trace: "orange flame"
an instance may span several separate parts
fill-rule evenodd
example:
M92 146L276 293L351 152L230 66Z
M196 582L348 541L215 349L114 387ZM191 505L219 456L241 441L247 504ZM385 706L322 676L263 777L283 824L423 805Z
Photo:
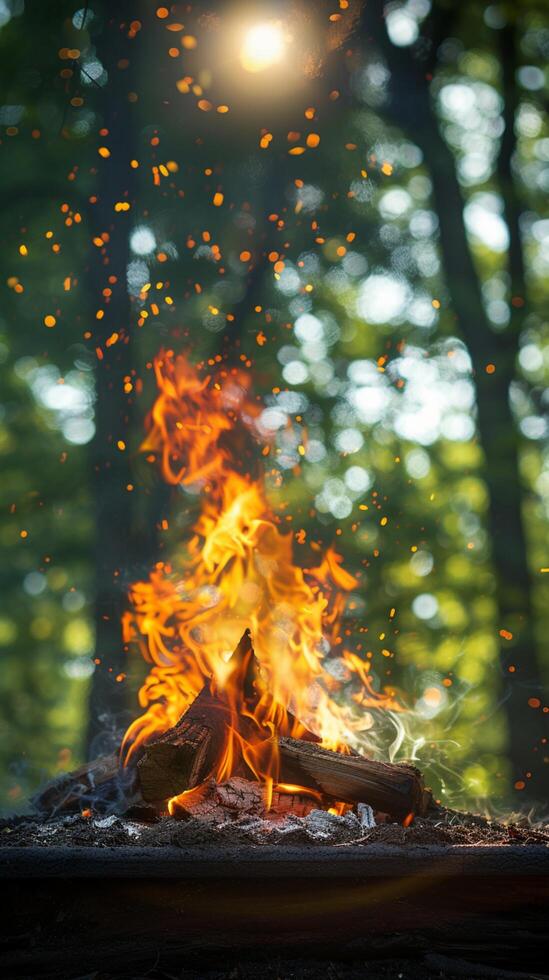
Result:
M219 781L226 779L243 763L266 787L267 799L278 780L278 754L273 733L300 736L306 728L318 735L324 745L344 751L354 733L369 727L364 708L373 707L399 708L392 696L374 693L366 663L355 654L343 652L344 668L357 679L360 689L350 703L340 705L334 696L341 685L324 668L327 634L336 638L346 596L357 581L341 567L341 557L328 548L319 566L305 571L293 561L291 535L282 533L267 498L263 476L251 477L254 442L266 441L260 419L261 407L249 400L245 382L234 372L201 378L185 358L169 352L158 357L154 365L159 393L148 421L148 434L143 448L159 455L164 479L200 499L200 510L190 541L170 563L159 562L147 580L134 583L130 590L131 609L123 620L125 642L137 640L151 668L138 696L144 713L131 724L123 741L127 760L140 745L174 725L207 682L229 703L231 723L228 727L225 748L214 776ZM230 659L245 629L250 629L259 673L253 711L247 703L243 691L243 667ZM253 724L254 738L243 734L242 718Z

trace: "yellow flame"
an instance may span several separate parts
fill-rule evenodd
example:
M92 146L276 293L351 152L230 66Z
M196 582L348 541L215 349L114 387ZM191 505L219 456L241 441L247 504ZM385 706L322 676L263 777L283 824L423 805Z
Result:
M278 752L274 734L301 736L306 728L318 735L325 746L343 750L351 733L366 728L364 709L372 706L398 709L394 697L374 693L366 664L355 654L343 651L344 663L360 684L359 698L340 706L332 695L338 684L324 668L325 635L337 639L345 599L344 594L356 585L355 579L341 567L341 559L331 548L326 551L319 566L305 571L293 561L291 534L282 534L267 499L263 477L249 475L254 440L260 441L259 406L248 398L245 382L234 372L201 379L185 358L168 353L157 357L155 368L159 393L151 413L144 448L158 455L165 480L200 493L200 511L189 542L175 556L172 564L159 561L147 580L134 583L130 590L131 609L123 620L125 642L137 640L151 669L138 695L143 714L130 725L124 740L127 760L138 745L177 723L207 681L215 692L221 693L230 709L225 748L214 775L219 782L243 766L265 784L268 797L278 780ZM253 709L246 701L243 688L243 666L230 657L246 628L250 630L258 666Z

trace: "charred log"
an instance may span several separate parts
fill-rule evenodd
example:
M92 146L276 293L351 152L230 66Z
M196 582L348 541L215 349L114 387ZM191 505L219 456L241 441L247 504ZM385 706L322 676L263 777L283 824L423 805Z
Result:
M148 802L165 800L197 786L209 776L222 754L231 720L231 711L227 700L215 691L211 684L206 684L176 725L147 746L138 766L138 777L143 799ZM242 691L245 704L252 705L256 697L254 686L256 671L255 659L250 633L246 629L231 658L233 666L233 682Z
M319 806L320 794L314 790L299 792L298 787L282 789L274 788L269 802L263 785L256 781L238 776L234 776L219 785L211 778L178 798L171 815L179 819L193 817L219 824L244 816L267 817L274 823L281 822L289 815L304 817Z
M31 798L32 807L42 814L53 815L81 808L99 795L103 797L115 792L119 784L120 774L120 761L117 753L108 756L104 756L83 765L72 772L61 774L50 781ZM131 782L131 777L128 773L127 783Z
M172 814L177 818L195 817L219 825L243 815L263 816L265 808L264 791L260 783L237 776L233 776L225 782L217 784L211 779L180 797Z
M360 802L369 804L374 810L384 812L397 819L404 819L410 814L424 815L432 802L431 793L425 789L422 773L413 765L401 763L395 764L374 761L357 754L344 754L325 749L306 741L280 736L279 745L281 768L281 778L286 781L315 788L333 799L353 803Z
M221 757L229 729L232 723L230 706L223 694L214 692L211 685L206 685L175 726L146 747L144 755L138 765L138 776L143 798L148 802L165 800L196 787L210 775ZM254 653L250 633L246 630L230 660L234 665L231 683L242 692L244 703L251 715L259 700L258 681L259 666ZM297 722L293 715L280 706L279 713L285 720L288 730L298 730L304 740L317 742L318 738ZM257 741L258 731L251 723L241 717L240 722L241 734ZM244 766L241 776L250 775Z
M203 782L212 771L222 753L230 720L230 710L228 704L212 693L209 687L204 688L177 724L154 742L148 745L137 767L142 796L147 802L165 800L193 788Z

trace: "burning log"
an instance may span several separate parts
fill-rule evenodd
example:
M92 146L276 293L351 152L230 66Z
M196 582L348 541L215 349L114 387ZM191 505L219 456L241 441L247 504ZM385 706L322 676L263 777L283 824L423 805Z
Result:
M374 761L357 754L344 754L326 749L306 741L281 736L278 740L279 747L282 779L318 789L325 795L344 802L369 804L374 810L384 812L397 819L403 819L410 814L424 815L432 802L431 793L425 789L422 774L414 765L401 763L395 764Z
M137 767L142 797L148 802L166 800L198 785L210 774L223 749L227 727L230 723L229 705L213 694L206 685L178 723L154 742L148 745Z
M412 765L375 762L353 752L346 754L321 748L317 737L297 721L293 715L269 699L258 682L259 665L256 661L250 634L246 630L231 658L231 684L240 692L242 705L246 710L238 716L238 737L251 744L269 747L279 758L279 787L274 787L269 809L276 815L299 811L305 815L312 807L340 802L366 805L400 820L411 814L424 815L431 803L431 795L424 787L422 774ZM212 778L223 757L230 731L235 724L234 708L225 693L209 682L203 688L176 725L145 746L136 767L121 768L118 755L101 758L48 784L33 800L35 807L43 812L56 813L80 806L100 793L110 798L125 785L125 789L134 789L136 771L142 801L160 803L197 788L178 806L189 813L215 813L250 808L249 793L242 790L253 786L244 758L233 768L232 779L217 788ZM260 697L273 716L281 719L274 741L270 736L261 737L261 728L251 720ZM264 788L256 783L251 796L255 799L264 801Z
M386 813L395 819L404 819L410 814L424 815L431 803L431 794L425 789L422 775L414 765L376 762L355 753L345 754L321 748L317 736L305 731L303 738L293 738L279 734L277 739L280 758L280 779L283 783L310 788L328 800L369 804L374 810ZM211 774L222 752L231 718L229 704L206 685L178 723L148 747L138 765L138 774L143 798L149 802L169 799L197 786ZM254 682L257 666L249 632L246 630L233 656L247 707L253 707L255 699ZM246 729L246 719L240 719L241 725ZM296 721L289 715L290 726Z
M424 815L431 804L431 796L424 786L422 774L413 765L376 762L356 754L347 755L321 748L317 743L280 736L279 741L281 780L296 787L302 786L315 790L319 797L352 803L368 803L374 810L385 812L395 819L404 819L410 814ZM148 749L137 767L143 796L148 801L167 799L195 787L209 775L215 764L218 752L224 743L228 711L221 701L204 692L196 700L178 725L166 733Z
M212 692L211 686L206 685L175 726L147 746L137 768L143 799L149 802L165 800L178 795L197 786L209 776L220 758L225 744L228 729L232 722L229 704L222 695ZM242 692L243 703L252 710L257 702L257 693L254 686L258 667L249 633L246 629L229 662L234 665L233 682L239 685ZM249 738L253 737L252 726L246 719L240 718L241 735L249 729ZM319 741L317 737L299 725L304 740ZM298 724L290 713L280 710L287 717L290 728Z
M175 726L146 747L145 752L138 764L138 777L143 799L149 802L166 800L198 785L209 776L220 756L225 742L227 730L231 723L230 707L227 701L212 691L210 684L205 686ZM230 660L238 677L245 704L254 700L255 658L250 633L246 629Z
M317 743L279 736L280 778L295 787L295 792L299 794L298 787L310 788L318 794L318 799L368 804L376 811L387 813L394 819L403 820L410 814L425 815L432 801L430 792L425 789L422 774L414 765L377 762L356 754L347 755L322 748ZM209 775L216 763L216 752L223 743L227 712L223 704L207 695L200 695L179 724L150 746L138 766L142 795L148 801L167 799L195 787ZM283 802L274 808L286 810Z

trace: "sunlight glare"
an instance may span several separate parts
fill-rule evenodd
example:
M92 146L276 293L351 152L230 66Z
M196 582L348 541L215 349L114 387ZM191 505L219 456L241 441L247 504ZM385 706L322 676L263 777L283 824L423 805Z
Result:
M254 26L247 31L240 54L241 65L245 70L253 73L262 71L272 66L280 61L284 55L285 41L282 29L277 22L266 22Z

